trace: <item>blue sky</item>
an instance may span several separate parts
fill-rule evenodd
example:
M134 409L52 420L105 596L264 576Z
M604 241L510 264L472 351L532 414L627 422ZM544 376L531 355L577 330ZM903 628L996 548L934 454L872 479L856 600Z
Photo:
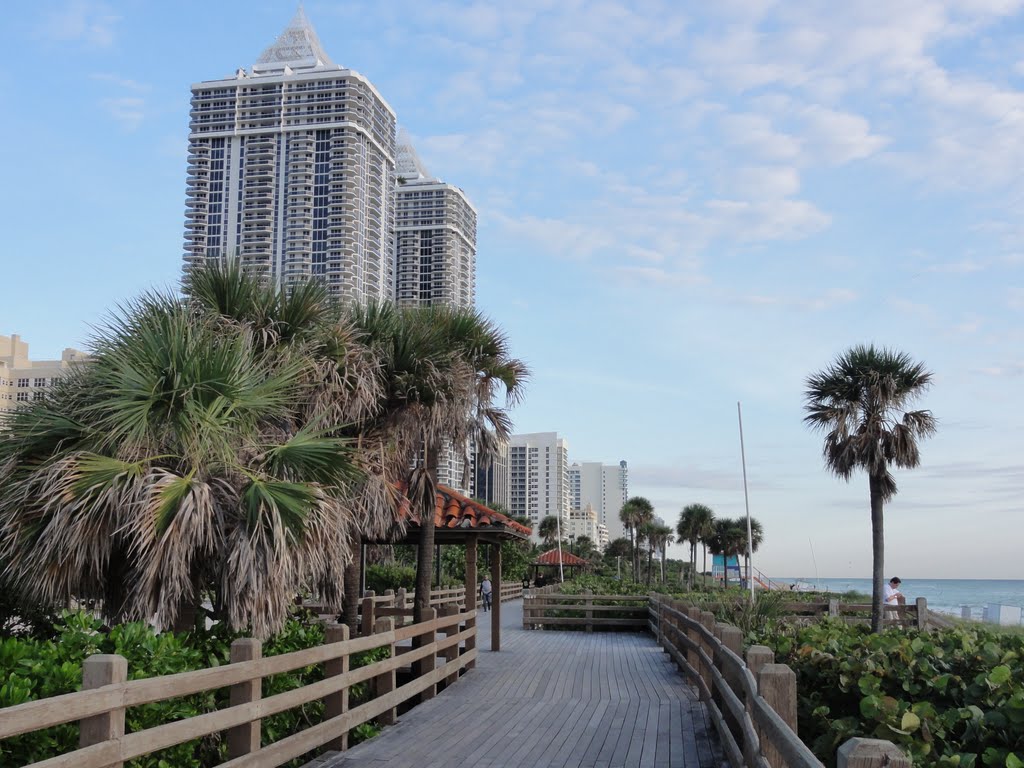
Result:
M307 1L306 10L331 58L368 76L396 111L431 172L465 189L479 210L478 305L503 326L534 372L525 403L515 413L517 432L557 430L568 439L573 460L629 461L632 493L647 495L668 522L689 502L707 502L723 517L744 511L735 403L743 403L752 512L767 529L757 566L775 576L868 576L871 570L866 477L843 484L823 470L820 438L801 425L803 379L854 343L894 346L927 363L936 381L923 402L940 420L939 434L923 445L921 468L898 474L899 494L886 510L887 571L904 577L1022 578L1024 319L1024 42L1021 0L810 2L735 0L701 3L526 0L515 3ZM38 358L87 341L91 326L126 297L176 282L181 264L189 85L249 66L293 16L292 0L153 3L142 0L53 0L5 8L5 65L0 71L5 286L0 332L22 334Z

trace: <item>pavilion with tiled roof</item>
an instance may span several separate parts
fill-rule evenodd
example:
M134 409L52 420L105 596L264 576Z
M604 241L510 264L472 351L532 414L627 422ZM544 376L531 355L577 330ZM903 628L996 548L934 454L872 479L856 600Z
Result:
M543 553L532 563L534 578L536 582L541 568L555 570L568 568L571 575L574 569L584 569L590 566L588 561L562 549L556 548Z
M497 598L501 592L501 543L511 540L528 540L531 533L530 528L443 485L437 485L436 490L436 502L434 511L435 545L439 548L445 545L466 545L465 578L465 597L467 611L477 607L477 559L480 543L491 546L490 568L493 593ZM405 535L387 541L391 544L418 545L420 532L420 514L404 494L399 506L399 518L405 522ZM500 599L494 599L491 610L491 650L500 650ZM365 582L365 557L361 557L361 581ZM435 561L439 569L441 560L439 551ZM365 541L366 544L383 542Z

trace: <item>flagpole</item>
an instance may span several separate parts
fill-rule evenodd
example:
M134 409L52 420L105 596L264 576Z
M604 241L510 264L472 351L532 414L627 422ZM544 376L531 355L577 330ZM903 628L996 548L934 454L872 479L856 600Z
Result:
M752 530L747 482L747 476L745 460L745 452L742 421L741 403L737 401L737 408L741 449L741 457L747 528L747 547L748 569L747 576L749 584L751 604L755 602L755 595L753 573L752 542Z

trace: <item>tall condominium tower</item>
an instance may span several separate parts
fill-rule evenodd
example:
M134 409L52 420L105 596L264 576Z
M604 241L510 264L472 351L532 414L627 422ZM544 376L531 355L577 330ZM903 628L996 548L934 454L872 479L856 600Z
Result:
M461 189L431 176L421 162L404 129L398 136L397 171L395 261L395 300L400 305L444 305L473 308L475 296L476 212Z
M506 510L510 510L509 482L509 442L501 441L497 453L487 462L483 461L479 456L475 454L475 481L473 491L473 496L481 499L489 505L497 503L503 506Z
M532 519L535 533L540 522L549 515L559 517L563 528L568 521L570 506L568 451L567 441L554 432L519 434L511 438L509 450L510 505L508 510L514 515L523 515Z
M462 308L473 308L475 294L476 212L461 189L431 176L424 166L405 131L398 132L396 167L395 302L401 306L424 306L441 305ZM438 482L472 496L480 495L475 487L477 458L475 452L459 450L448 443L441 448L438 465Z
M628 473L627 462L623 460L616 465L606 465L596 462L573 463L568 472L571 491L571 505L574 510L584 510L588 504L592 506L597 516L598 523L606 526L609 539L613 540L624 535L624 529L618 514L628 498Z
M188 164L185 266L236 256L247 269L269 276L278 285L287 286L314 278L322 279L335 297L359 301L391 299L393 291L393 254L396 115L365 76L331 63L301 7L289 25L249 70L239 69L233 77L193 84Z

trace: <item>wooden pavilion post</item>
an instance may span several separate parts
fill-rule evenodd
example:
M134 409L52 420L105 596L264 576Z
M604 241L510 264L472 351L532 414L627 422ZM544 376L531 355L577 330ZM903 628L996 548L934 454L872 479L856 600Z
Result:
M478 591L477 576L478 543L475 536L469 535L466 540L465 549L466 554L465 571L465 611L470 612L475 611L477 607L477 595ZM474 629L474 636L465 640L465 649L467 653L476 648L476 638L475 629L479 624L478 619L474 618L466 620L466 629ZM475 662L468 662L467 669L475 668Z
M501 596L502 582L501 571L502 567L501 550L501 543L499 541L492 544L491 570L492 592L491 621L491 650L495 652L500 650L501 606Z

